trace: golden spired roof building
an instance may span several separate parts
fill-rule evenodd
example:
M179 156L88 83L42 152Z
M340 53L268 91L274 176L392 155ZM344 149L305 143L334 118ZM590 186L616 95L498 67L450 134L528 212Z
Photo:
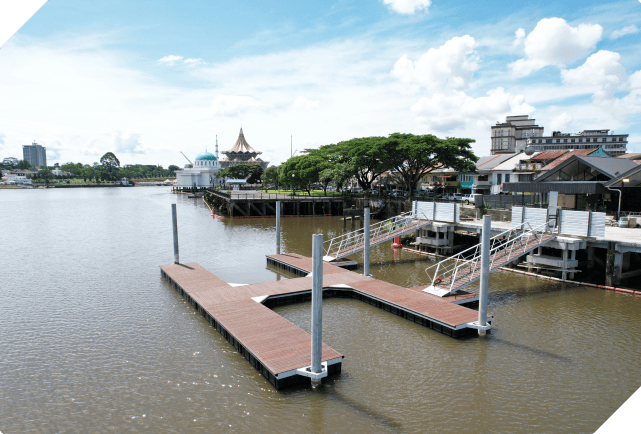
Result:
M256 164L261 165L265 170L270 162L266 162L256 156L263 153L252 148L245 139L242 126L237 140L233 147L229 150L221 152L225 155L225 158L219 161L223 168L230 166Z

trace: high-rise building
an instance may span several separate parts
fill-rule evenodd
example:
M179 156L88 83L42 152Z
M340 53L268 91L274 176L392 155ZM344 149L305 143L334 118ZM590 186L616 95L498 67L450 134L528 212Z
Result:
M625 154L628 141L628 134L620 134L616 135L607 130L585 130L576 134L566 133L562 133L558 131L553 132L552 136L534 138L527 140L527 147L535 151L567 150L588 149L597 149L600 147L611 156L615 156Z
M521 115L519 116L507 116L505 124L498 122L496 125L491 127L491 154L512 154L521 152L525 150L528 139L542 136L544 128L535 124L535 119L529 119L529 115Z
M46 148L38 144L34 141L31 145L23 145L23 159L33 166L47 167L46 154Z

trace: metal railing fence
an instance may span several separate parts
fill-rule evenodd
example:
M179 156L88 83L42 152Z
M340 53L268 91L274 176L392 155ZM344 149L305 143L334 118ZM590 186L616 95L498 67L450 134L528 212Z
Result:
M410 211L398 215L374 224L370 225L370 245L374 245L394 237L418 228L428 223L429 219L422 213L417 213ZM324 244L324 252L326 256L337 259L359 251L364 248L365 240L365 228L361 228L336 237L326 241Z
M447 288L447 294L454 292L461 287L472 282L480 277L481 245L480 243L442 261L424 270L429 277L431 269L433 271L431 285L433 287ZM530 242L533 238L537 240L536 246L541 243L543 234L554 234L555 227L546 222L533 228L528 221L505 231L491 238L490 243L490 271L502 266L501 258L509 257L520 249L532 248Z

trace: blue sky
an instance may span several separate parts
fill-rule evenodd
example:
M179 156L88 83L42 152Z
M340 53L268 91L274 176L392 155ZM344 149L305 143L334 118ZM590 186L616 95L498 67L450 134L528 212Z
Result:
M35 140L48 148L48 161L92 163L107 151L114 151L123 163L184 164L180 151L191 157L205 149L213 150L217 134L221 151L232 146L242 123L248 142L263 153L263 159L279 164L290 155L290 134L298 150L357 137L402 132L474 138L476 155L489 155L490 126L510 114L530 114L547 132L605 128L630 134L630 151L641 152L641 39L641 3L637 0L610 2L485 2L425 0L375 0L320 2L254 2L94 1L50 0L0 49L0 157L21 156L21 146Z

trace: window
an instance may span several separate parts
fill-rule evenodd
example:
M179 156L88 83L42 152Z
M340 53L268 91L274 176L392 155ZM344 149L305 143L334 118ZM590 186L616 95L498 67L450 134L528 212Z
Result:
M508 183L510 182L510 174L505 174L505 182Z
M498 185L502 184L502 174L497 174L497 184L500 184Z
M571 139L571 143L574 143L575 141L575 139Z

